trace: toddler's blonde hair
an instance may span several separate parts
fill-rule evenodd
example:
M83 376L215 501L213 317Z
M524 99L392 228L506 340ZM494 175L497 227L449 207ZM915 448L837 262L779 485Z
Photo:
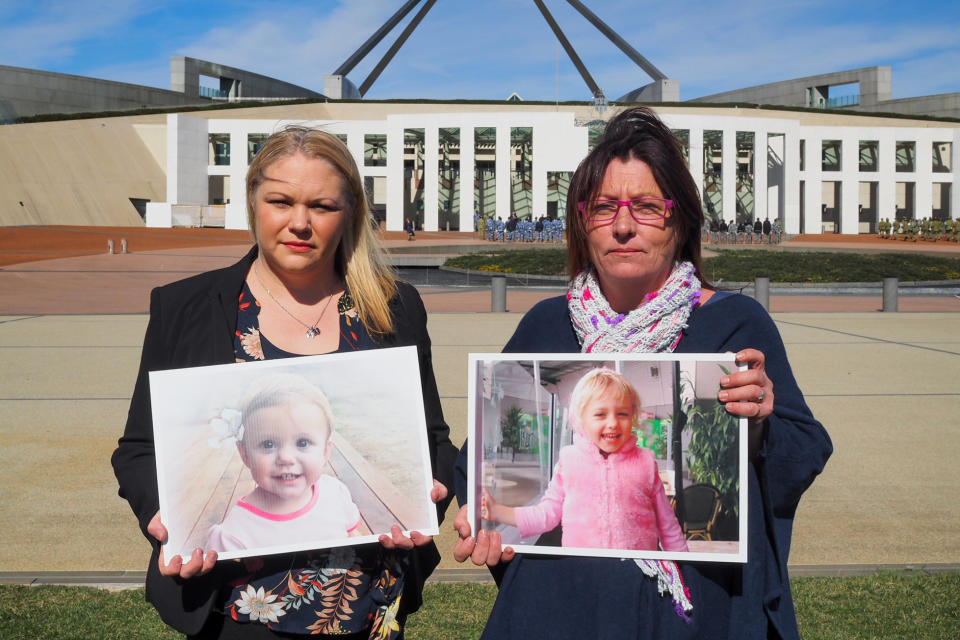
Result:
M334 427L334 417L328 398L318 387L299 375L287 373L267 375L257 379L250 386L242 403L242 423L246 425L249 417L258 410L282 406L293 401L303 401L315 404L319 407L324 415L326 423L326 440L329 440Z
M571 417L576 426L580 426L584 409L591 398L602 395L612 390L618 393L620 398L629 398L633 406L633 415L632 420L635 425L638 421L641 405L640 397L631 383L621 374L609 368L594 368L579 379L571 394L570 407Z

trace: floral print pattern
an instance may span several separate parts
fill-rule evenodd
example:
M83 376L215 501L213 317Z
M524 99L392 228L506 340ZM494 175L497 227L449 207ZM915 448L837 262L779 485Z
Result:
M407 561L406 552L385 549L377 543L359 546L243 559L236 563L239 576L228 585L222 601L223 613L240 622L261 623L273 630L293 634L338 636L366 632L369 638L379 640L394 640L402 633L398 619ZM260 305L245 283L239 298L238 325L234 341L236 361L241 362L297 356L276 347L260 334L258 319ZM338 352L376 348L360 321L349 293L345 293L338 302L341 341Z

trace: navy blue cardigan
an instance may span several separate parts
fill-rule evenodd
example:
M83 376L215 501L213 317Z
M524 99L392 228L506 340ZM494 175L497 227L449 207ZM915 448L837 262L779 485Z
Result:
M774 385L775 406L766 426L762 447L748 467L748 561L745 565L720 563L683 563L681 569L691 593L694 609L690 623L679 619L669 596L659 596L654 580L644 576L631 560L520 555L507 565L483 639L581 637L600 638L725 638L799 638L787 571L793 519L801 495L823 468L832 451L832 443L822 425L813 418L793 377L781 338L770 316L750 297L720 293L692 313L676 353L716 353L753 347L765 352L767 373ZM525 315L504 352L580 352L579 343L569 320L565 296L543 300ZM465 455L458 462L458 498L465 496Z

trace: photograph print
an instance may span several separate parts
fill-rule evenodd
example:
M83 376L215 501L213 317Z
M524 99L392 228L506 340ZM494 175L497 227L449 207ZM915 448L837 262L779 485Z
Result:
M474 529L499 530L504 545L525 553L733 562L746 562L746 483L747 457L746 420L729 414L717 399L720 377L741 369L730 354L471 354L469 364L469 434L468 497Z
M429 495L433 485L416 347L395 348L150 372L161 518L169 533L164 555L188 557L193 549L217 550L221 559L375 542L396 523L405 531L437 535L437 513Z

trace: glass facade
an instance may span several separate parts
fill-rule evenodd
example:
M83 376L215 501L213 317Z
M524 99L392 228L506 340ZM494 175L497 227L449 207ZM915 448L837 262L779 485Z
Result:
M896 172L915 172L915 157L916 155L915 142L911 141L898 141L896 144Z
M932 147L932 171L935 173L950 173L952 170L952 142L947 141L943 142L933 142Z
M424 218L424 154L425 132L423 128L404 129L404 220L409 219L413 221L416 229L422 229Z
M861 140L859 143L859 170L862 172L874 172L878 171L879 165L878 156L879 158L879 142L875 140Z
M723 132L718 130L706 130L703 134L703 162L704 178L703 191L704 211L708 220L719 220L723 218L722 183L722 154Z
M438 227L442 230L460 230L460 191L461 187L460 170L460 128L440 128L439 133L438 166Z
M496 164L496 129L492 127L474 128L474 156L475 160L474 179L474 201L476 211L483 217L496 219L496 178L495 174Z
M529 127L515 127L511 129L510 170L511 192L511 212L515 212L520 219L533 219L532 174L532 145L533 129Z
M838 140L822 140L822 171L841 171L842 149L842 141Z
M268 137L268 134L249 134L247 137L247 150L248 164L252 162L254 158Z
M228 166L230 163L230 134L208 134L208 164L212 166Z
M369 167L386 166L387 162L387 138L386 134L364 134L364 158L363 165Z
M737 131L736 135L737 145L736 196L737 219L748 222L753 222L755 211L755 136L754 132Z

